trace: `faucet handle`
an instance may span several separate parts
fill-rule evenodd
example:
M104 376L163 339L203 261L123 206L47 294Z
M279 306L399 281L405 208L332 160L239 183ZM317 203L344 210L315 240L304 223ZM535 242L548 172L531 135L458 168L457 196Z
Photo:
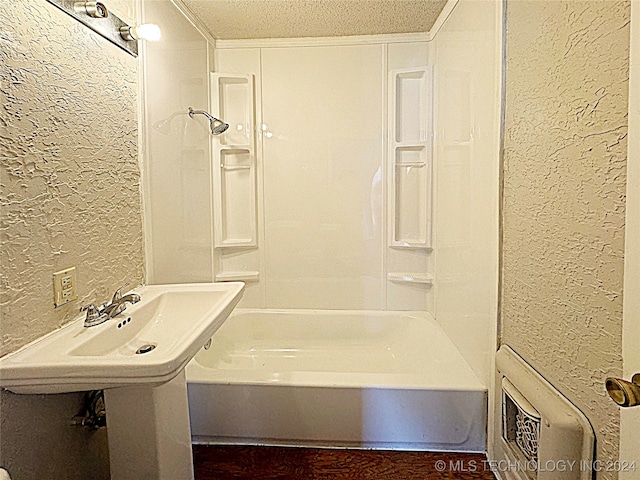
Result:
M96 318L100 313L99 309L95 304L91 303L83 306L80 309L81 312L86 311L87 313L87 319L89 319Z
M118 301L122 298L122 295L121 290L124 288L129 286L130 284L131 283L127 282L116 290L113 295L111 303L114 303Z
M87 327L93 326L102 323L108 319L108 316L103 313L95 304L87 304L80 308L80 311L87 311L86 316L84 322L84 326Z

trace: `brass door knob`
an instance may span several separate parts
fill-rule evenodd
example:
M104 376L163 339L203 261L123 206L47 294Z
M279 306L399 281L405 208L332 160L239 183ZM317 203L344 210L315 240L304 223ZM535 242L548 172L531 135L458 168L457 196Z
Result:
M640 373L635 373L630 382L622 379L610 377L606 378L606 386L607 392L614 402L623 407L630 407L640 405Z

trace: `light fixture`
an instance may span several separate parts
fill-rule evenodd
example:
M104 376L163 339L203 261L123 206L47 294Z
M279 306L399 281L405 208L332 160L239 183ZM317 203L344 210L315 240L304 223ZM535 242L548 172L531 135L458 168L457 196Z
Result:
M135 27L131 27L116 15L109 11L106 5L101 1L73 0L46 0L51 4L58 8L121 49L134 56L138 56L138 39L158 40L161 32L156 25L142 25Z
M150 41L159 41L161 37L161 31L158 25L152 24L144 24L132 27L127 25L120 27L119 31L122 38L127 41L143 40Z
M79 2L75 2L73 7L75 12L81 14L85 14L93 18L106 18L110 15L105 5L99 2L89 1L81 1Z

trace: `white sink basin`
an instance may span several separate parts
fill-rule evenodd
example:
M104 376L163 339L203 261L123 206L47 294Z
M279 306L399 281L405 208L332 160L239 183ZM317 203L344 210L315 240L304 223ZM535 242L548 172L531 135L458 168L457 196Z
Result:
M141 301L128 307L124 312L102 324L85 329L82 317L53 332L0 359L0 386L16 393L42 394L104 389L144 384L152 386L167 382L177 375L223 323L241 298L244 287L242 282L145 286L132 290L141 296ZM153 346L147 353L135 353L139 348Z

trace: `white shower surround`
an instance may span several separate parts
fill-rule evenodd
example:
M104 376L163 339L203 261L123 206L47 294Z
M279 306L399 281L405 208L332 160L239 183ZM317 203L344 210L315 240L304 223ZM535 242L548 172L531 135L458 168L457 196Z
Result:
M318 45L309 40L223 41L213 49L213 42L184 19L180 23L174 6L169 1L145 4L145 22L177 17L165 25L166 35L187 40L179 56L170 44L146 44L147 96L145 121L149 137L145 192L149 279L151 283L210 281L244 269L254 281L248 281L242 306L249 308L330 308L388 310L427 310L434 315L484 383L490 384L497 298L498 112L497 74L489 67L499 65L499 13L484 3L480 14L474 14L472 2L450 2L429 37L433 41L417 41L411 36L339 38L322 40ZM206 109L209 71L253 76L258 97L255 107L255 125L267 124L274 137L255 141L258 249L214 249L212 202L214 194L211 165L207 160L213 142L203 126L181 114L180 107L195 102ZM432 250L388 248L387 185L390 143L387 123L389 72L426 66L434 69L434 130ZM335 159L330 167L325 158L315 162L304 156L268 163L268 154L282 144L306 141L304 135L293 137L277 110L264 109L260 96L298 95L290 85L283 85L269 62L294 62L305 57L309 80L328 87L341 80L355 86L363 77L368 93L364 99L348 95L359 90L332 88L336 95L323 103L321 94L302 96L300 108L319 115L329 129L318 130L314 120L302 118L295 126L298 132L322 133L325 142L316 142L327 151L342 149L360 160L355 164ZM353 211L350 217L340 210L331 218L331 208L323 207L327 227L305 244L305 237L283 218L272 198L298 209L301 205L291 189L276 187L278 179L290 174L294 165L298 171L310 168L343 184L337 187L341 204ZM478 62L457 66L467 68L474 90L470 92L442 90L444 49L465 51L472 44ZM465 164L452 164L442 150L442 138L453 122L465 116L474 140L472 151ZM281 261L288 255L298 255L306 250L316 258L311 275L292 281L303 264ZM396 281L399 273L420 273L433 284L415 282L410 284ZM171 123L173 129L167 137L151 126L177 112ZM314 210L296 216L298 230L315 221ZM349 222L343 234L329 224L336 220ZM461 109L461 96L475 94L469 108ZM376 168L381 168L381 185L372 190ZM362 224L362 211L374 214L369 226ZM369 233L357 240L358 224ZM358 195L349 194L348 184L361 189ZM457 24L471 24L467 32L458 31ZM340 70L323 73L323 67L330 64ZM460 302L454 291L464 292L465 302ZM344 136L333 141L327 132ZM496 92L494 97L479 94L488 91ZM454 115L444 116L447 105ZM361 155L364 146L371 154ZM308 154L318 155L311 147Z
M188 30L193 48L181 51L169 64L153 60L156 51L161 56L163 45L148 45L146 67L152 74L147 77L155 93L175 92L186 101L204 101L210 70L224 74L253 75L256 95L255 123L258 128L264 123L272 139L256 139L257 248L214 248L213 196L211 163L204 161L217 140L197 133L197 126L179 117L172 122L174 129L158 149L150 142L150 158L145 162L148 174L146 218L150 233L148 262L150 282L209 281L245 271L249 280L241 307L258 309L277 308L364 310L422 310L434 315L454 344L451 354L463 356L485 389L491 380L491 354L495 343L495 313L497 309L497 272L498 110L497 73L489 78L485 72L499 63L499 8L477 15L471 12L470 2L451 1L437 24L437 30L451 32L440 37L434 29L427 41L410 36L322 39L316 42L305 39L218 42L214 50L212 41L195 28L186 29L186 22L177 30ZM433 135L433 234L431 248L391 248L388 244L388 225L390 126L388 121L389 73L419 67L433 68L435 128L429 127ZM466 49L471 41L477 45L478 62L460 66L467 68L474 90L440 90L437 84L443 80L440 52L452 42L451 49ZM314 202L295 195L300 186L278 187L277 182L291 173L313 175L323 181L341 182L335 195L325 199L349 209L351 216L322 204L319 211L301 209ZM439 137L464 117L475 141L459 175L446 167ZM344 221L346 226L325 229L305 243L302 231L289 236L293 224L281 217L280 206L295 208L297 227L312 225L318 211L327 222ZM303 81L316 82L316 93L302 95L277 66L294 65L302 59L305 66L297 73ZM264 108L263 95L268 101L294 95L308 115L287 119L288 111ZM298 156L285 157L283 164L268 163L270 153L292 141L308 147ZM305 249L314 256L313 273L301 283L285 270L304 275L302 262L283 261L293 255L303 259ZM476 22L472 31L456 39L457 22L451 26L452 11L462 10L465 22ZM146 123L149 127L172 113L147 101ZM167 15L161 10L174 7L169 2L155 2L145 6L147 21ZM343 151L351 161L318 157L319 149L333 154ZM357 388L368 388L381 373L374 373ZM364 243L355 239L359 224L365 230ZM361 219L365 210L374 214L368 226ZM481 91L495 91L495 97L478 95ZM456 113L443 117L446 104ZM353 196L348 185L360 189L361 194ZM281 396L292 390L280 383ZM189 85L197 86L198 97L190 93ZM257 384L247 388L264 390L266 386ZM335 93L330 98L320 95L328 91ZM374 180L378 167L383 178ZM276 195L279 203L265 201ZM181 106L173 98L176 113ZM472 95L472 104L463 104ZM148 127L151 136L158 132Z

